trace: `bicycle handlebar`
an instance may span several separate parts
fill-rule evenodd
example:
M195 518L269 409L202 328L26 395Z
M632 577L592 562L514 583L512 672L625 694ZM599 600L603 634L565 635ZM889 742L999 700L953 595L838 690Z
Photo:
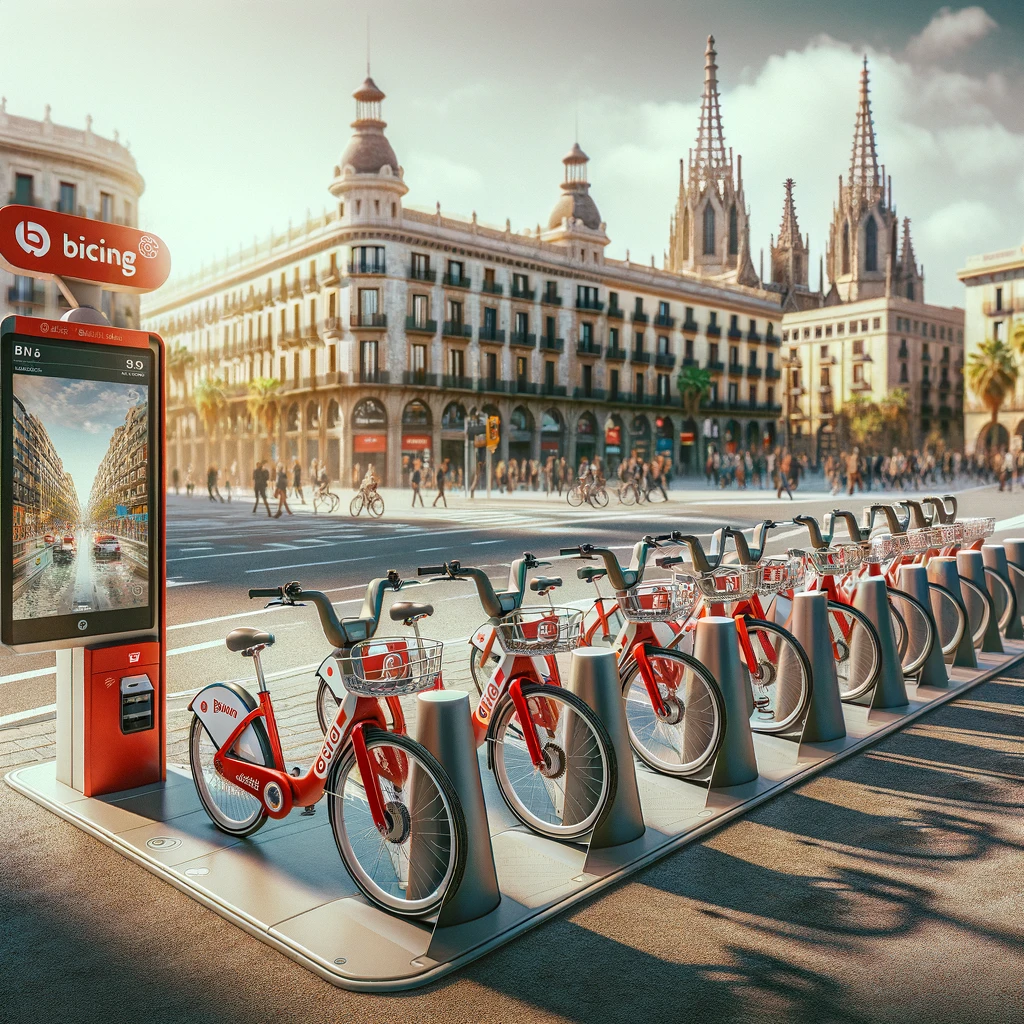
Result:
M418 575L446 576L451 579L471 579L476 587L484 612L491 618L501 618L520 607L526 587L526 577L529 570L551 564L540 560L527 551L523 556L513 561L510 567L508 590L501 592L496 592L490 579L482 569L462 565L459 560L453 559L439 566L418 568Z
M447 574L447 568L445 564L440 566L420 567L417 570L417 576L426 576L443 575Z
M258 589L248 589L248 595L249 599L262 598L278 599L283 597L283 588Z

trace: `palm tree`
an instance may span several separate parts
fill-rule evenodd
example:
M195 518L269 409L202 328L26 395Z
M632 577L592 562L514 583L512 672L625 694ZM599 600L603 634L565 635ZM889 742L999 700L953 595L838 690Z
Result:
M1016 386L1019 371L1011 348L1003 341L992 339L981 343L977 350L968 357L965 370L968 385L990 413L992 427L997 423L1000 409L1008 396L1012 395ZM1015 331L1015 342L1018 335Z
M166 363L168 374L171 380L180 382L183 388L188 371L195 365L195 355L180 342L166 352Z
M711 395L711 372L705 368L694 365L682 367L677 377L677 385L685 414L689 418L695 418L699 412L702 403Z
M223 380L217 377L211 378L204 377L196 384L193 394L193 398L196 410L202 422L208 438L212 441L217 426L227 403Z
M275 378L260 377L252 380L249 384L249 393L247 401L247 409L253 420L254 426L264 428L271 441L276 433L280 412L280 408L277 395L281 382Z

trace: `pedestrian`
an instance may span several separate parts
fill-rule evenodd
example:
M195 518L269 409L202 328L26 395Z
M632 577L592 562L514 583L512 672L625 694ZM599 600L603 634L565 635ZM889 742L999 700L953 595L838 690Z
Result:
M179 491L180 474L179 470L176 466L172 471L172 484L175 495L178 495Z
M436 507L438 500L442 501L446 509L447 505L445 494L445 483L448 470L449 460L445 459L437 468L435 480L438 490L431 507Z
M352 488L355 492L359 490L362 476L361 465L360 463L356 462L353 467L352 472Z
M263 461L257 463L252 475L255 498L254 506L252 512L256 514L260 501L262 500L267 512L268 517L271 517L266 491L269 480L269 473L266 469Z
M781 500L782 491L785 490L791 501L793 501L791 476L793 460L791 455L787 449L782 454L778 462L779 467L778 472L777 499Z
M1013 488L1014 460L1013 454L1008 450L1003 453L1001 464L1001 468L999 478L999 491L1002 492L1007 484L1009 485L1008 489L1012 493Z
M189 464L186 474L186 494L190 499L193 495L194 489L193 468L191 464Z
M302 470L298 459L296 458L293 465L293 477L292 481L293 487L293 493L295 497L305 505L305 501L302 486Z
M231 475L224 480L224 492L226 495L226 500L229 504L232 500L232 482ZM237 465L233 463L232 469Z
M221 503L224 503L224 499L221 495L218 486L218 471L216 467L211 465L208 470L207 481L209 500L214 503L219 499Z
M412 490L412 507L415 507L418 498L421 507L424 507L421 491L422 474L421 473L421 464L419 459L415 459L413 463L413 467L410 479Z
M274 495L278 500L278 507L274 517L279 518L283 510L287 511L289 515L293 514L287 502L288 482L288 476L285 467L283 463L278 463Z

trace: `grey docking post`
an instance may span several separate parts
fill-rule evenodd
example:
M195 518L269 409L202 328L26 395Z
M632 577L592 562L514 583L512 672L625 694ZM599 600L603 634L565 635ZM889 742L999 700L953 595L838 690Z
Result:
M978 587L984 596L988 599L989 592L985 576L983 556L980 551L972 549L957 552L957 566L960 576L969 580ZM990 599L991 613L982 641L981 649L983 653L1003 653L1003 649L994 604Z
M1008 588L1012 596L1014 607L1004 634L1007 639L1024 639L1024 623L1022 623L1020 598L1009 568L1006 550L1004 544L985 544L981 551L985 568L995 573ZM995 604L998 587L990 578L987 580L989 593ZM1023 583L1020 589L1024 589Z
M933 644L921 669L918 681L919 685L937 688L948 688L949 678L942 652L942 647L938 630L931 607L927 567L923 565L902 565L900 569L900 589L916 599L924 607L933 628Z
M881 710L903 707L909 704L902 667L895 640L886 584L882 577L870 577L859 582L855 587L853 607L865 614L875 628L881 644L881 669L870 700L870 709Z
M977 660L965 606L963 600L956 557L951 556L942 556L930 559L927 567L929 582L941 586L958 605L967 623L962 637L953 655L952 661L953 667L977 668ZM932 603L933 616L935 616L936 601L942 598L935 598Z
M793 634L808 655L812 670L812 683L810 703L804 720L801 742L827 742L844 738L847 734L831 641L827 606L828 598L824 591L796 594L793 604Z

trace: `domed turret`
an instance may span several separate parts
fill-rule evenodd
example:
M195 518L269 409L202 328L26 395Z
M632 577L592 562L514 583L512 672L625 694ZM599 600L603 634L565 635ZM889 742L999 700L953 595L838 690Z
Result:
M549 219L549 230L559 228L565 218L571 218L582 223L588 229L597 230L601 228L602 220L596 204L590 195L586 167L589 159L577 142L562 162L565 167L565 176L561 186L562 194L555 206Z
M398 160L384 133L385 123L381 117L381 104L385 95L368 76L353 95L356 101L356 118L351 125L355 131L338 164L342 172L349 166L358 174L379 174L386 166L396 175L400 174Z

